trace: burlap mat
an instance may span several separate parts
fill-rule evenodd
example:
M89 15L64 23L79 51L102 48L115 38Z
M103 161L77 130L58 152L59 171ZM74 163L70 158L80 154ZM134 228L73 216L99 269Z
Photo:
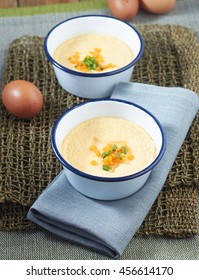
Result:
M3 78L3 87L12 80L19 79L29 80L37 85L42 92L45 100L43 111L37 116L31 120L18 120L7 113L1 102L0 107L0 214L0 230L7 230L31 228L35 226L25 218L29 208L38 196L60 171L62 167L55 157L51 148L50 139L51 129L56 118L67 108L84 100L63 91L56 81L52 67L46 58L43 49L43 38L37 37L24 36L11 43L9 50ZM198 128L199 120L197 115L170 172L164 187L137 234L150 234L167 235L175 237L183 237L198 234L197 219L197 201L198 197L197 188L199 181L198 165L199 161L199 152L198 145L199 141ZM138 26L145 42L145 51L142 58L135 68L133 75L133 81L164 86L175 86L184 87L199 93L199 81L198 77L199 61L199 46L196 38L192 31L179 26L162 25Z

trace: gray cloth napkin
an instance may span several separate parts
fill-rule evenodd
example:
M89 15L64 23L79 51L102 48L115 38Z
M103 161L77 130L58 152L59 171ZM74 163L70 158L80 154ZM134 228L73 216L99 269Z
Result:
M149 178L143 188L136 193L124 199L112 201L101 201L89 198L81 194L72 187L70 185L63 171L54 180L39 197L32 206L28 213L27 218L32 221L55 234L65 239L88 247L103 253L113 258L119 258L142 223L149 211L162 188L165 181L180 148L191 124L199 108L199 100L196 94L188 90L181 88L167 88L149 85L134 83L119 83L113 91L112 98L127 100L138 104L144 107L153 113L159 120L162 124L166 134L167 140L167 147L163 158L150 174Z

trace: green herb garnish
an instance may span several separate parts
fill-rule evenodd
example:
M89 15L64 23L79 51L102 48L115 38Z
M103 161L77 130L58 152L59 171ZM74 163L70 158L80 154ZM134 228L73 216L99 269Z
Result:
M103 166L103 170L108 171L112 168L111 167L104 165Z
M102 153L102 157L104 158L109 155L110 155L111 151L111 150L107 151L106 151Z
M86 67L87 66L89 70L94 70L98 67L100 67L98 63L95 59L94 57L90 56L86 56L83 60L82 64L83 63Z
M112 148L113 151L116 151L118 147L115 143Z
M122 153L127 154L127 150L125 146L122 146Z
M122 152L118 152L116 155L118 159L122 160L121 153Z

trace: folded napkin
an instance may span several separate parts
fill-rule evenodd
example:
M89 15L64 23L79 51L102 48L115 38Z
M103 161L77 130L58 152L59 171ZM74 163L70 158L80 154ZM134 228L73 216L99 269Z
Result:
M103 253L113 258L119 258L142 223L152 206L163 186L169 172L191 124L199 108L199 98L194 92L181 88L168 88L136 83L119 83L113 91L112 98L127 100L138 104L144 107L153 113L160 121L165 131L167 140L167 147L163 158L150 174L149 178L143 188L136 193L124 199L112 201L101 201L89 198L81 194L72 187L70 185L63 171L54 180L39 197L32 206L28 213L27 218L32 221L55 234L65 239L88 247Z

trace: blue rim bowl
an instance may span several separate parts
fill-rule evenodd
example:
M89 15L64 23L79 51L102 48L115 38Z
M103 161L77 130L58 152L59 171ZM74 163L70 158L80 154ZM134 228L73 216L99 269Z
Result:
M151 171L159 162L162 158L164 154L166 147L166 136L161 124L157 118L150 112L141 106L131 102L118 99L114 99L100 98L102 99L97 99L86 101L74 106L71 108L62 113L55 122L53 128L52 127L51 140L51 144L54 152L56 156L60 162L64 167L77 175L94 181L111 182L119 182L133 179L141 176ZM162 141L161 143L161 147L153 162L148 166L142 170L138 172L134 173L130 175L118 177L103 177L91 175L87 173L81 171L77 169L68 163L62 156L59 151L55 138L58 127L63 118L72 112L72 111L77 110L83 106L87 105L88 104L93 104L96 102L104 102L102 101L109 102L114 102L122 104L126 104L132 106L141 110L147 114L153 119L157 126L160 132Z
M103 15L98 15L93 14L89 15L83 15L70 18L59 23L52 28L47 34L44 41L44 49L47 59L56 67L63 71L74 75L86 77L104 77L114 75L118 73L122 72L130 68L136 64L140 59L143 53L144 49L144 42L141 35L140 34L137 29L128 23L115 17ZM48 44L49 37L56 28L63 24L67 22L72 21L83 18L88 18L91 17L112 19L116 21L120 22L128 26L135 32L136 32L139 38L141 46L138 55L128 64L116 70L111 71L102 73L86 73L73 70L63 66L56 61L49 52L47 44Z

